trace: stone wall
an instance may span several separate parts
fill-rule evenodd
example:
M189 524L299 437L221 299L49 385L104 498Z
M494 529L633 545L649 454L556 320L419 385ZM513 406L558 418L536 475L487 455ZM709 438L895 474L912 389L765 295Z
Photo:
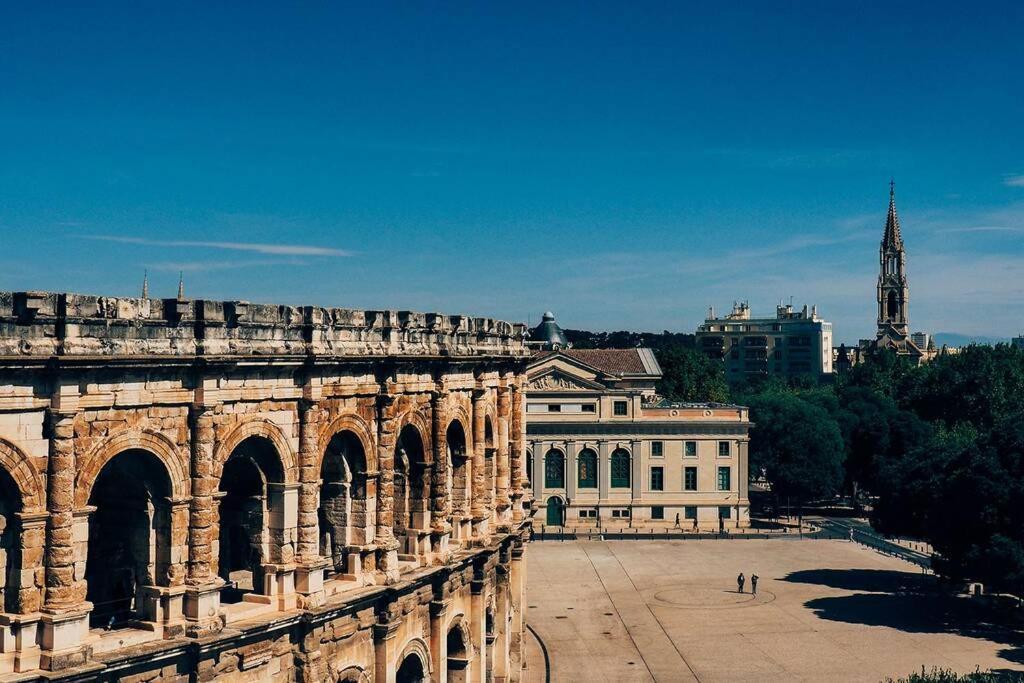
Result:
M397 680L419 665L426 676L445 681L447 667L463 668L476 680L518 680L521 661L522 547L530 505L522 466L522 387L525 366L524 327L486 318L225 302L117 298L50 293L0 293L0 491L9 492L1 516L0 674L46 671L48 679L156 681L201 680ZM468 497L453 510L453 474L446 434L455 424L464 432ZM449 658L445 644L452 627L467 644L465 653ZM320 518L333 520L333 543L323 548Z

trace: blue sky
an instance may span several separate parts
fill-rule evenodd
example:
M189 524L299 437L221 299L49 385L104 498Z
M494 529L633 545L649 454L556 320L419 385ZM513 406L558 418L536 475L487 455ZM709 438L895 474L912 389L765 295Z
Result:
M153 296L173 296L181 269L189 297L454 312L536 321L549 308L566 327L692 331L708 308L748 298L757 313L770 313L781 298L812 304L835 323L837 339L849 341L873 334L877 250L893 176L907 247L913 329L1007 336L1024 331L1024 5L1017 3L473 3L249 5L242 9L203 4L140 2L131 7L3 5L0 16L0 289L47 289L136 295L147 267Z

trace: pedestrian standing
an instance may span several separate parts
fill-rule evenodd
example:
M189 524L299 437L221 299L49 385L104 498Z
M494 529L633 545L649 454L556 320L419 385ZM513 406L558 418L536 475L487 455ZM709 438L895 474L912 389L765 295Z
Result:
M694 533L699 531L697 518L695 516L693 519L693 529Z
M742 572L737 577L738 592L743 594L744 590L745 578Z
M759 577L755 574L752 574L751 579L752 594L756 596L757 590L757 585Z

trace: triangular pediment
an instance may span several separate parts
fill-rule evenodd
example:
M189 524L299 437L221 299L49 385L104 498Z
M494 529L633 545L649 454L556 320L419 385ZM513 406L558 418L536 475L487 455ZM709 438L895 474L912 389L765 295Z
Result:
M606 387L601 384L588 379L555 369L551 369L538 375L530 377L525 387L527 391L589 391L602 390Z

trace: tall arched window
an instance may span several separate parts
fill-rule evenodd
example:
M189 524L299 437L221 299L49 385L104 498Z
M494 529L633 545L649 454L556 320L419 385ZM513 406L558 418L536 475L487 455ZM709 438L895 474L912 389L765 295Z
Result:
M890 319L897 319L899 308L897 300L896 293L891 290L888 295L887 308L887 314Z
M559 451L552 449L545 456L545 488L565 488L565 464L564 455Z
M611 488L630 488L630 453L624 449L620 448L614 451L611 456L611 473L610 482Z
M584 449L579 453L578 460L578 487L582 489L585 488L597 488L597 454L591 449Z

